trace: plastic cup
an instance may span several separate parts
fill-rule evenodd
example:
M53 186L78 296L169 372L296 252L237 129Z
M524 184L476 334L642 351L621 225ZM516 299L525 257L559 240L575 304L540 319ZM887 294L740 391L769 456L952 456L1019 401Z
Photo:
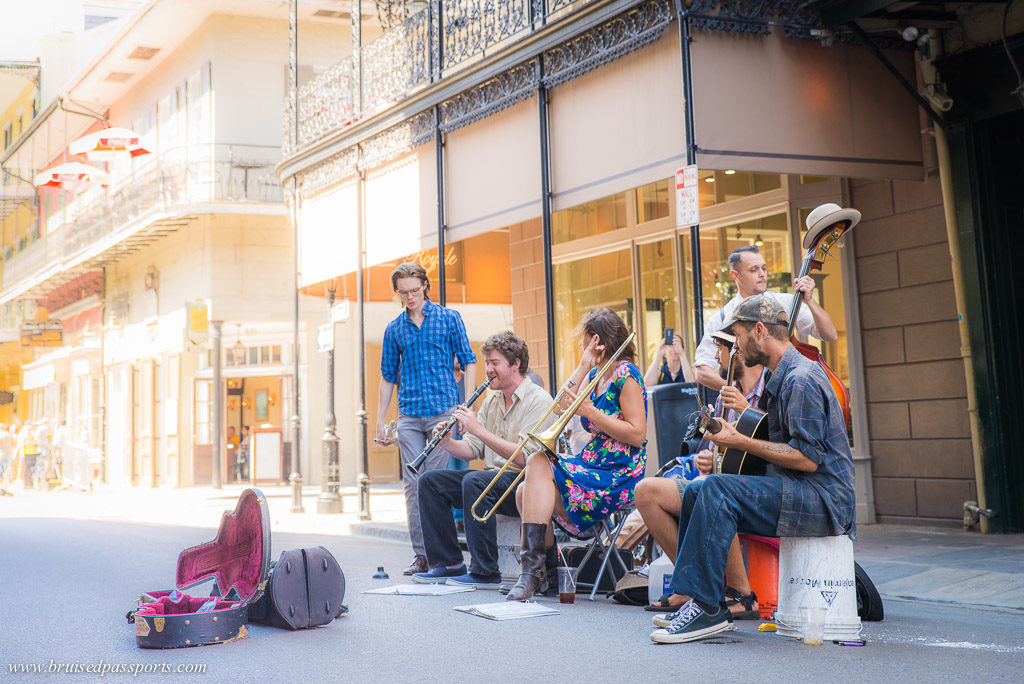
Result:
M823 639L824 625L827 608L818 606L820 607L808 607L802 609L804 619L803 634L803 641L804 645L823 645Z
M561 566L557 567L558 575L559 602L565 604L573 604L575 599L576 587L573 577L574 573L574 568Z

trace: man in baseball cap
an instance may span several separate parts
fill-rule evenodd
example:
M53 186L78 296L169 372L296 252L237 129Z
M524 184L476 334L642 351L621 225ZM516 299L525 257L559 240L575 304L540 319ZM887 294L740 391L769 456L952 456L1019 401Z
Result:
M762 364L771 372L759 404L768 414L769 440L757 440L738 432L734 425L723 421L721 431L706 436L721 448L736 448L762 458L770 464L767 476L741 476L713 474L689 484L684 491L680 516L677 558L672 578L670 603L688 599L678 611L662 616L669 626L653 631L651 640L661 643L681 643L705 638L733 628L728 609L720 604L729 547L736 532L762 536L810 537L855 535L855 498L853 461L842 412L827 377L818 365L801 355L789 341L788 316L780 303L768 293L743 298L721 328L734 335L746 367Z

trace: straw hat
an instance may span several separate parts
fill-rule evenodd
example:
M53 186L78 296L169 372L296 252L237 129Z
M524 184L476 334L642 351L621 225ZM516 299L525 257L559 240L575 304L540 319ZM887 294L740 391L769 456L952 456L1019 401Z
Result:
M807 217L805 222L808 230L803 239L802 244L805 249L809 249L820 239L821 235L837 223L843 221L848 221L850 224L847 230L851 229L861 220L861 212L852 208L842 208L834 203L825 203L814 209Z

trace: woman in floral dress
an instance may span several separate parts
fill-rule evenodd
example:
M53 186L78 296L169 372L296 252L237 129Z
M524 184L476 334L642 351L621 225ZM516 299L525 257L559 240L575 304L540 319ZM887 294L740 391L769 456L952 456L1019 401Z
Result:
M522 545L522 574L507 596L508 600L525 600L533 596L543 584L546 565L553 566L556 552L551 524L552 515L572 533L584 532L617 510L633 504L633 488L644 477L646 449L646 395L641 370L635 365L636 347L630 342L613 366L603 376L592 394L581 403L576 413L592 438L579 454L562 456L553 462L542 452L532 454L527 459L525 480L516 493L523 522ZM562 408L566 407L578 397L573 391L591 382L598 371L630 334L621 318L606 306L586 312L578 327L583 351L581 362L566 384Z

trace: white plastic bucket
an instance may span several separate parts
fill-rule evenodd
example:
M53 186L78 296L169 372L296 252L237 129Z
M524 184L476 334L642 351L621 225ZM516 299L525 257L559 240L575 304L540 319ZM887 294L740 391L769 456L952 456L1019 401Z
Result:
M674 565L672 560L665 554L664 553L649 565L649 602L653 604L657 602L662 595L667 595L672 593L670 585Z
M519 560L521 537L521 518L496 513L496 535L499 571L504 581L516 581L520 574L520 564Z
M813 538L780 538L778 605L776 612L777 634L802 639L807 615L819 615L824 607L824 622L822 636L824 640L855 640L860 638L861 622L857 612L856 588L852 540L847 536Z

